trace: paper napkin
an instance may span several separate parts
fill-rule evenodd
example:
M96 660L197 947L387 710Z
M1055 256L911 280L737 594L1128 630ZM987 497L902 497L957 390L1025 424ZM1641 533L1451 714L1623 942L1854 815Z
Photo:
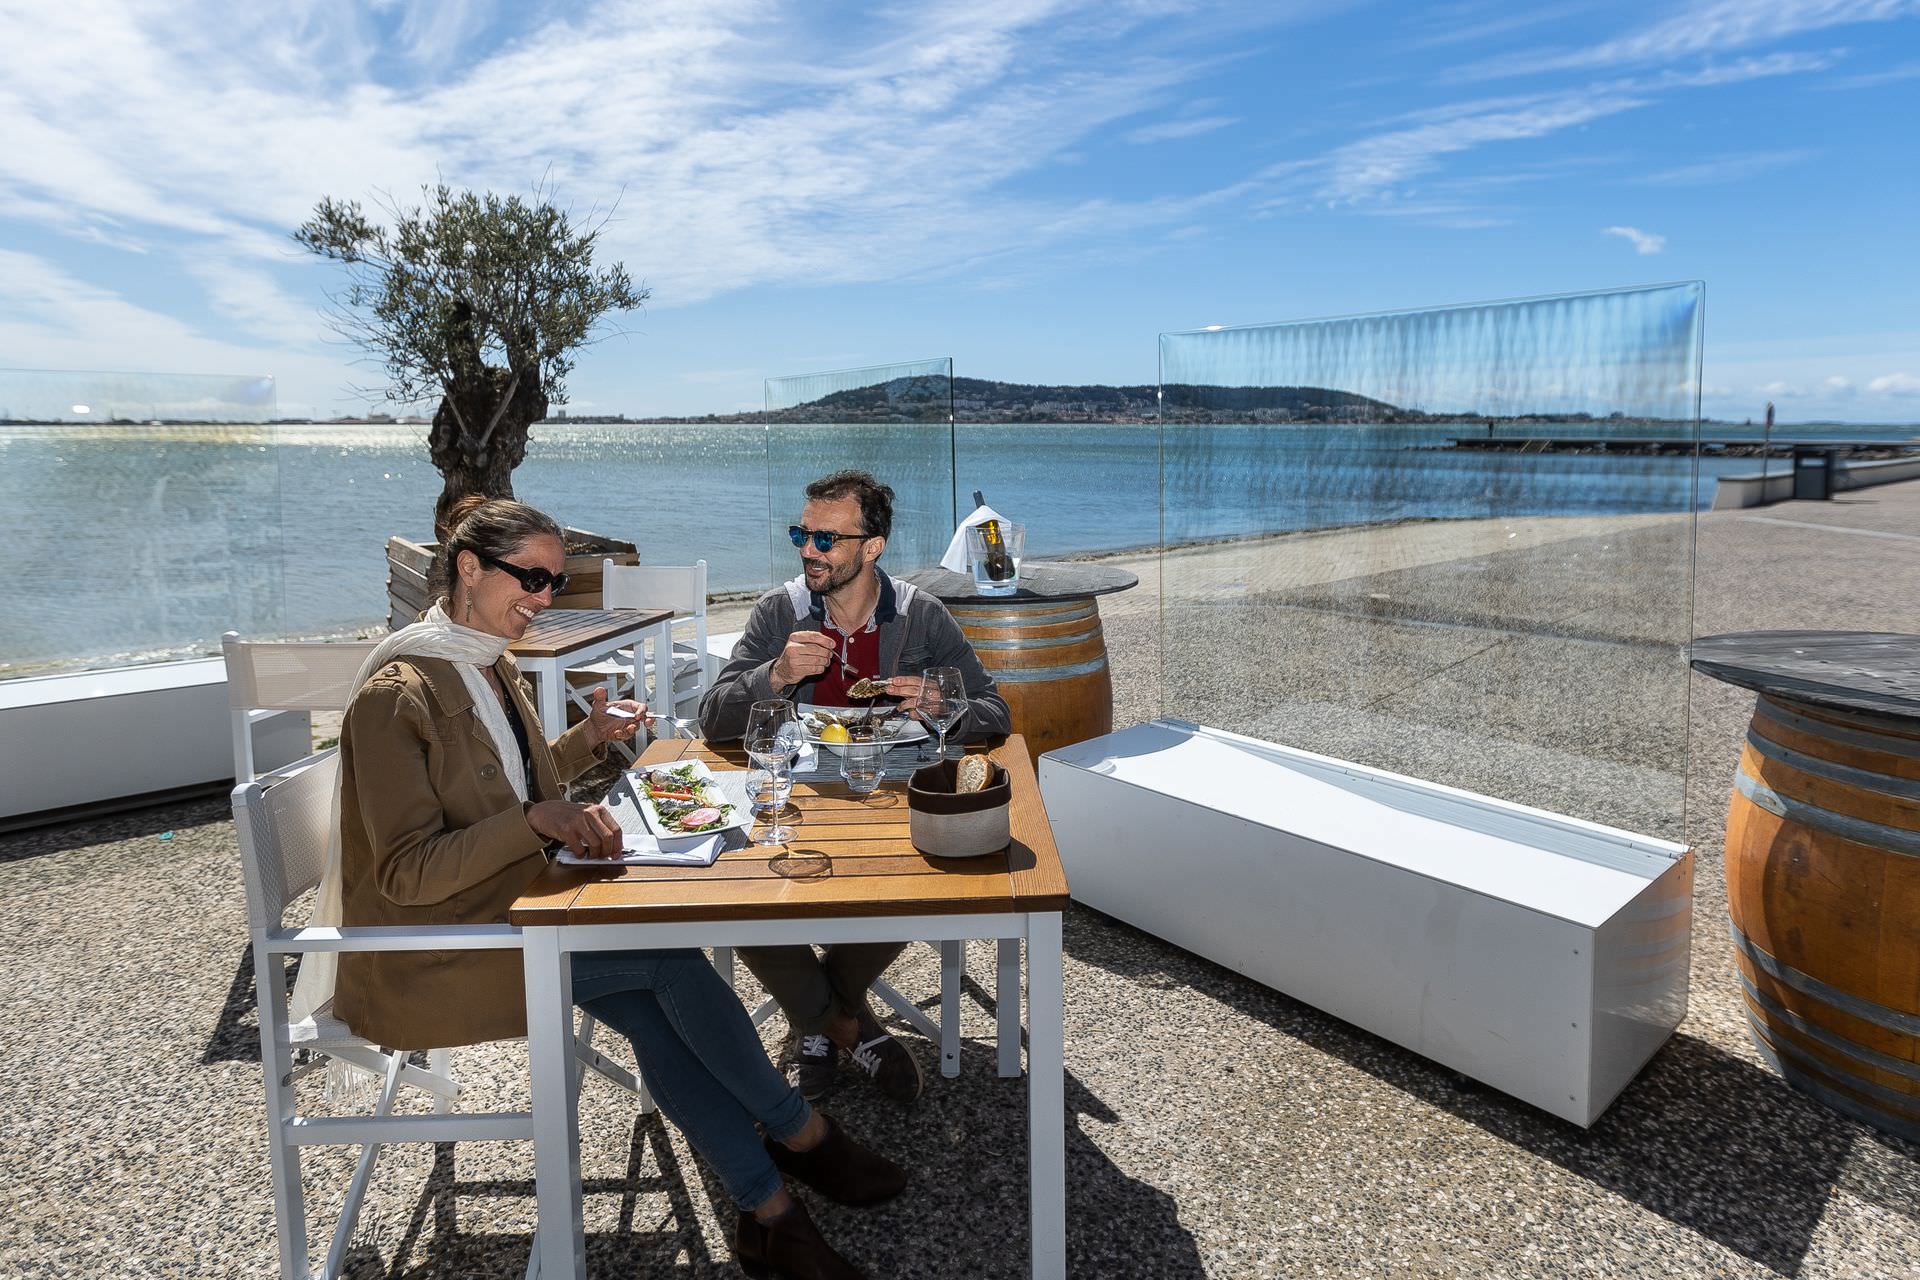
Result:
M965 518L955 532L948 548L940 563L943 568L956 573L965 573L969 571L966 531L969 527L978 525L990 520L1006 521L1004 517L988 506L981 505Z

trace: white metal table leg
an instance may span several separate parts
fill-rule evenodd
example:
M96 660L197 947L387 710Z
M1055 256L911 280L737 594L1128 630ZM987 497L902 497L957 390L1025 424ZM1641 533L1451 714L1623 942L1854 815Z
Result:
M1065 1153L1062 940L1062 915L1056 911L1029 914L1027 948L1030 1160L1031 1176L1031 1259L1033 1280L1065 1280Z
M642 641L636 642L636 657L644 643L653 675L644 696L650 707L669 715L677 715L677 709L672 705L671 634L669 623L666 632L664 645L660 627L650 628Z
M537 670L539 678L540 712L543 730L549 735L557 736L567 728L567 685L564 664L560 658L542 659L537 662L523 662L529 669Z
M714 969L728 988L737 990L736 983L736 974L733 956L733 948L729 946L716 946L711 948L711 958Z
M940 1025L941 1071L942 1077L953 1078L960 1076L960 1003L961 981L964 970L964 942L960 940L944 940L939 945L941 960L941 1020Z
M573 1060L573 1028L568 957L561 948L559 927L528 927L523 931L524 961L531 1080L540 1273L552 1280L562 1277L584 1280L585 1272L583 1214Z
M445 1080L451 1081L451 1049L443 1047L428 1050L428 1067L429 1071ZM452 1109L451 1099L436 1093L433 1104L433 1113L438 1114L449 1114Z
M1002 1078L1017 1077L1021 1072L1021 1049L1020 1038L1022 1022L1021 959L1021 944L1018 938L998 939L996 997L997 1029L997 1073Z

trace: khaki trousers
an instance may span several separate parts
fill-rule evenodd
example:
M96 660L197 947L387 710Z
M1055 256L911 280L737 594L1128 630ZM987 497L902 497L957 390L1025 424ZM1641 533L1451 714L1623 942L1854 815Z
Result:
M866 992L908 944L900 942L834 943L822 947L818 955L810 945L736 947L734 951L778 1003L796 1035L820 1034L838 1009L856 1015L866 1008Z

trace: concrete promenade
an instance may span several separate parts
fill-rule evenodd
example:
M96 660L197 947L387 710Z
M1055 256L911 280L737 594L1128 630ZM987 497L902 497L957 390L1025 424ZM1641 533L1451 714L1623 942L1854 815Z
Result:
M1102 601L1123 720L1160 708L1160 627L1175 639L1183 714L1693 842L1698 853L1690 1015L1678 1034L1592 1130L1571 1127L1089 910L1066 918L1069 1272L1083 1277L1920 1277L1920 1150L1838 1117L1783 1085L1747 1042L1726 934L1721 844L1726 797L1752 696L1681 673L1663 639L1755 627L1920 630L1920 481L1810 503L1702 515L1692 627L1672 612L1685 522L1660 518L1422 524L1198 548L1135 563L1142 588ZM275 1254L238 856L223 799L0 837L0 1094L10 1119L0 1144L0 1276L251 1277L273 1275ZM905 1112L847 1078L827 1107L918 1172L899 1202L863 1212L812 1203L829 1236L876 1277L1013 1277L1024 1273L1025 1089L992 1073L989 953L970 957L964 1071ZM582 1099L590 1262L595 1276L737 1276L727 1245L733 1211L678 1134L597 1080ZM375 1175L352 1275L518 1277L533 1224L529 1147L389 1148ZM523 1105L524 1050L496 1045L455 1054L481 1106ZM318 1253L352 1161L341 1151L308 1153L307 1176ZM938 975L930 950L914 947L892 975L896 987L933 999Z

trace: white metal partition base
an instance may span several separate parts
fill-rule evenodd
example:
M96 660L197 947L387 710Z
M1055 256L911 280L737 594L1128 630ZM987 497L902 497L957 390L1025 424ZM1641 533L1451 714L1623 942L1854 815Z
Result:
M1041 788L1074 898L1583 1127L1596 1119L1672 1032L1687 1010L1692 858L1683 846L1178 721L1163 719L1048 753L1038 764Z
M738 945L914 940L961 944L975 938L998 939L997 1054L1001 1075L1018 1074L1020 1012L1019 943L1027 940L1027 1014L1032 1275L1038 1280L1062 1280L1065 1274L1065 1117L1061 915L1055 912L659 924L532 926L523 931L531 1068L539 1269L547 1278L585 1277L584 1215L581 1190L576 1075L568 1066L572 1032L569 954L584 951L713 946L717 963L724 951Z

